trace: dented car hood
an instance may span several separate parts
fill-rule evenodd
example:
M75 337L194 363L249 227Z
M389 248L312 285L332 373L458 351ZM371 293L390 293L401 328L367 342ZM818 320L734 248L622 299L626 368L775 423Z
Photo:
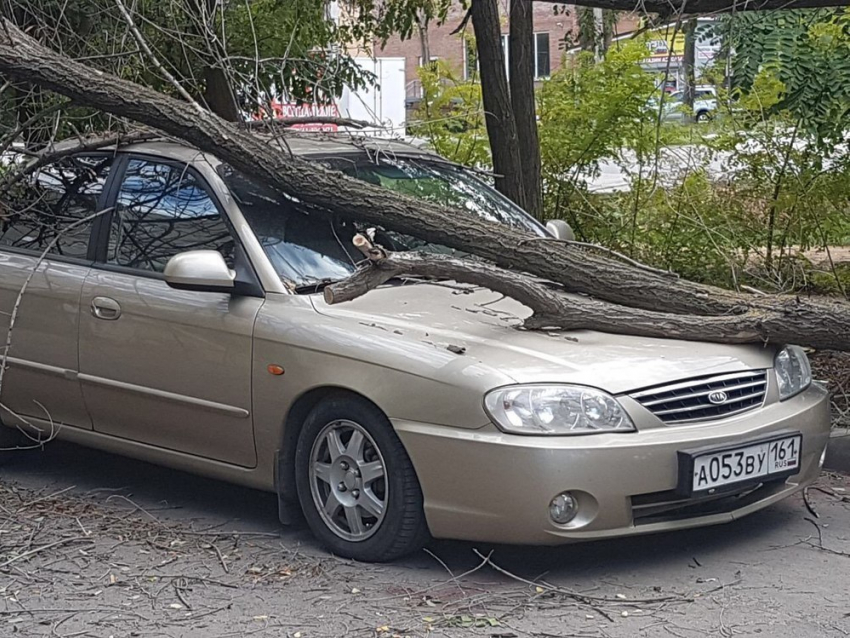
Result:
M478 366L488 367L511 383L573 383L597 387L615 394L702 375L772 367L775 349L771 347L730 345L607 334L593 331L526 331L519 328L532 311L519 303L487 290L455 283L430 283L410 281L381 287L353 301L330 306L318 295L311 296L316 312L351 322L353 331L380 331L382 339L391 338L409 342L419 348L424 344L468 358Z

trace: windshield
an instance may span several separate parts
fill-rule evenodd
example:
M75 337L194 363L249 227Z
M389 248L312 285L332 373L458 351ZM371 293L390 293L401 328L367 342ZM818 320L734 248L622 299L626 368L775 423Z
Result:
M321 161L326 165L357 179L387 188L396 192L416 198L422 198L443 206L464 209L481 218L543 236L545 232L540 224L511 201L468 170L448 163L411 158L383 158L378 162L346 158L336 158Z
M304 292L316 291L321 284L341 279L351 274L363 257L352 245L353 236L373 226L350 219L310 210L253 182L228 166L220 165L218 170L279 276ZM543 226L473 174L448 164L401 159L381 160L380 164L335 158L321 163L359 179L414 197L426 199L442 205L462 208L481 218L500 223L540 236L548 236ZM466 257L465 253L407 235L379 229L375 232L375 242L392 251L412 250Z

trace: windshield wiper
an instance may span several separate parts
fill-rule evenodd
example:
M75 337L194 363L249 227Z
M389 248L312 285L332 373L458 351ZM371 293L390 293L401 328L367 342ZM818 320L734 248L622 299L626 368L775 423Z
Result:
M312 294L321 292L326 287L342 280L343 279L326 278L313 282L300 284L294 287L294 291L298 294ZM414 282L419 283L443 281L445 278L439 279L417 275L401 275L389 278L383 285L394 283L398 285L403 285L408 282Z
M311 294L320 292L324 290L324 288L341 280L340 279L328 278L324 278L315 282L299 284L293 290L298 294Z

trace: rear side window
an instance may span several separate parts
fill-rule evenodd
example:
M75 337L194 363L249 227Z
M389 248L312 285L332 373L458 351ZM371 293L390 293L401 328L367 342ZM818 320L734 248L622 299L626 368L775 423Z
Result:
M198 178L186 168L153 161L133 159L129 163L120 188L112 221L107 262L111 264L154 272L162 272L169 259L179 253L192 250L218 250L231 265L235 246L230 230Z
M64 159L41 170L27 181L15 185L4 197L6 205L0 208L0 247L8 247L41 253L49 249L50 254L82 259L86 259L92 226L100 211L98 205L112 162L111 155L87 155Z

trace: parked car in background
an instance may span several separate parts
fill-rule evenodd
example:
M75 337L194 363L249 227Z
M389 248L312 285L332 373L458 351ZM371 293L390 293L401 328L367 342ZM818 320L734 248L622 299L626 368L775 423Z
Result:
M273 192L210 155L181 144L155 141L70 157L10 202L0 224L0 326L5 332L25 281L1 395L4 440L32 427L77 443L277 493L282 521L291 522L300 510L315 535L334 553L362 560L389 560L417 550L431 537L548 545L726 523L770 505L813 483L822 467L830 424L828 395L812 378L806 354L796 346L726 345L597 333L517 330L530 309L483 288L444 281L399 277L345 305L328 305L322 289L352 274L361 258L351 243L355 234L368 231L356 218L331 216ZM377 185L451 206L542 239L551 232L467 170L411 145L379 140L290 136L286 150ZM375 228L375 240L393 250L463 254L404 234Z
M717 93L715 88L709 84L695 87L694 97L693 116L695 122L705 122L710 120L715 116L717 109ZM677 90L664 97L662 117L663 121L685 121L690 112L684 102L685 95L683 90ZM654 103L656 109L660 101L656 99Z

